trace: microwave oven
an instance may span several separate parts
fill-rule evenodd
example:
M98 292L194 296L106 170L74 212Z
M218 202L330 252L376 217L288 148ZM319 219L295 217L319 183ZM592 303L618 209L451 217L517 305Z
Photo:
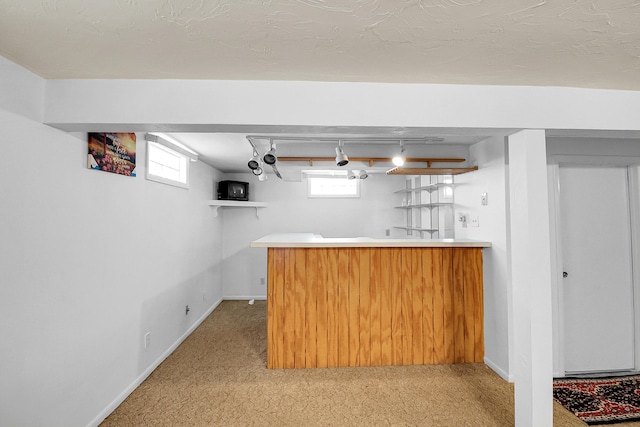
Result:
M224 200L249 201L249 183L245 182L228 180L219 181L217 190L218 200Z

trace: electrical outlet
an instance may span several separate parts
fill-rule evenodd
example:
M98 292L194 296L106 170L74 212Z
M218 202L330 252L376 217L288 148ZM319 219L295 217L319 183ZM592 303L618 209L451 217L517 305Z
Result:
M471 227L479 227L479 216L472 216L470 219L470 223Z
M460 222L462 228L467 228L467 215L462 213L458 214L458 222Z
M144 347L147 348L149 347L150 343L150 332L147 332L144 336Z
M261 277L260 280L260 285L264 286L266 283L266 281L264 277Z

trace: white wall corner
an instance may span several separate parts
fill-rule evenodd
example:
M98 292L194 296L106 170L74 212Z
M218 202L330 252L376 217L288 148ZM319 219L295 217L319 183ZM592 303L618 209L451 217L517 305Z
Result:
M509 382L512 383L516 380L513 374L510 374L501 368L495 363L491 360L489 358L485 357L484 359L484 363L504 380Z
M0 108L25 117L38 122L42 122L44 108L45 88L45 80L28 70L20 66L1 56L0 57Z

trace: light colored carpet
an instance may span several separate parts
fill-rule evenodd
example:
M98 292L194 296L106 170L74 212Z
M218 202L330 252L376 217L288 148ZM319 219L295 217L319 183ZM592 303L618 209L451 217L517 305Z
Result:
M266 369L266 304L261 300L250 306L246 301L224 301L101 425L105 427L116 426L457 426L514 426L513 385L506 382L483 364L270 370ZM554 426L559 427L586 426L582 422L556 404L554 408Z

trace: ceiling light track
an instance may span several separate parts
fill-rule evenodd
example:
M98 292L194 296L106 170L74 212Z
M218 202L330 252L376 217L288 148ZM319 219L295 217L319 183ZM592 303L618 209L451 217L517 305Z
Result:
M461 158L406 158L405 163L426 163L428 168L434 163L458 163L463 162L467 159ZM278 157L278 161L283 162L308 162L309 166L313 166L315 162L334 162L336 159L332 157ZM350 162L369 162L369 167L373 167L374 163L391 163L393 158L387 157L349 157Z
M286 142L321 142L334 143L357 142L383 142L396 143L400 142L433 143L443 142L445 139L442 137L410 137L406 138L390 137L331 137L291 136L277 136L255 135L250 135L246 138L267 140L277 142L275 141Z

